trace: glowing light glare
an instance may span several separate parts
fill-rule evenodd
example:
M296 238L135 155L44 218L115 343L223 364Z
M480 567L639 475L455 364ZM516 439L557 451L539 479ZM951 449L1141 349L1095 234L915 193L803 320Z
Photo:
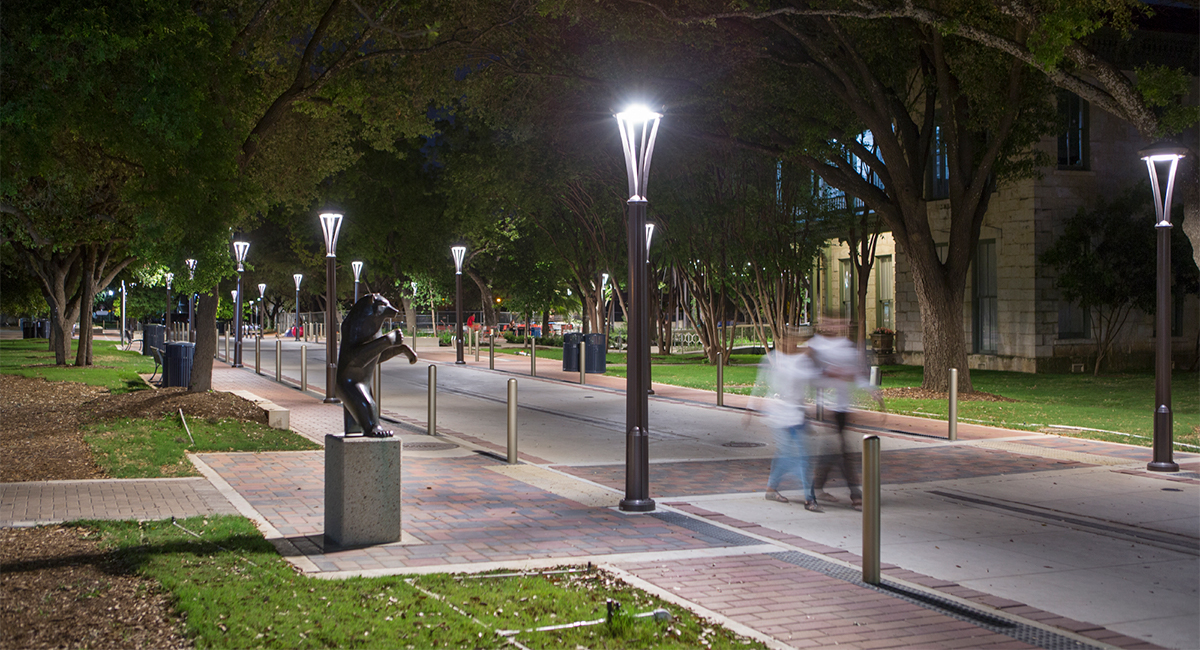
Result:
M1151 182L1154 197L1157 221L1157 226L1164 227L1171 227L1171 219L1170 209L1175 179L1179 162L1187 153L1187 149L1171 141L1160 141L1143 150L1139 151L1139 155L1146 163ZM1158 166L1158 162L1169 162L1165 187L1165 192L1162 186Z
M295 284L296 290L299 291L303 275L298 273L293 275L293 277Z
M326 257L335 257L336 246L342 223L343 215L339 213L327 212L319 215L327 252Z
M643 105L635 105L624 111L616 114L625 158L631 200L645 200L645 194L649 167L661 114L650 110Z
M235 240L233 243L235 258L238 264L237 271L240 272L244 271L243 265L247 255L250 244L248 241L240 240Z
M260 292L260 299L264 298L265 296L265 290L267 285L265 283L261 283L257 285Z
M364 262L360 261L353 261L351 264L353 270L355 282L359 281Z
M450 249L454 258L456 269L456 274L461 274L462 270L462 264L465 257L466 250L467 250L465 246L455 246Z

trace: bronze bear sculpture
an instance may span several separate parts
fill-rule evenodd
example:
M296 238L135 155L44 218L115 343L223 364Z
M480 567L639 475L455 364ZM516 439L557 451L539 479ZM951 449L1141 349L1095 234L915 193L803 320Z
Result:
M369 387L376 365L403 353L412 365L418 361L417 356L403 341L403 334L398 329L381 336L380 332L385 321L399 313L386 298L378 294L367 294L354 304L342 323L340 330L341 335L336 374L335 394L343 403L346 410L367 437L392 437L393 431L383 428L376 414L376 401Z

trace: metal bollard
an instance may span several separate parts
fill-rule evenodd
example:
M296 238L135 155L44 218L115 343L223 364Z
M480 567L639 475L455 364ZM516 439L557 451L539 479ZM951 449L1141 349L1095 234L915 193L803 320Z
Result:
M517 441L517 380L514 378L509 378L507 384L507 460L509 464L514 464L518 463Z
M950 373L949 393L948 438L951 441L957 441L957 395L958 373L957 369L951 368Z
M381 418L382 406L382 397L381 390L382 386L381 371L381 363L376 363L374 371L372 391L376 402L375 409L375 414L377 419Z
M586 367L585 369L586 357L585 355L586 347L583 340L581 340L579 346L579 379L581 385L586 385Z
M724 398L723 394L724 390L724 385L723 356L721 352L717 352L716 360L717 366L717 406L724 406Z
M281 340L276 338L275 363L275 379L277 383L282 383L282 359Z
M489 357L489 369L494 371L495 351L495 335L493 332L489 337L490 344Z
M536 378L536 339L531 339L531 376Z
M473 330L472 332L474 353L474 361L479 363L480 357L480 334L479 330Z
M880 584L880 546L881 542L880 527L880 441L877 435L868 435L863 437L863 519L862 562L863 582L870 584Z
M302 344L300 350L301 354L300 369L300 391L307 391L308 386L307 377L307 346Z
M257 337L255 339L255 373L261 376L261 339Z
M224 359L226 363L231 363L230 350L230 337L227 331L225 338L225 359Z
M428 381L427 434L431 436L436 435L436 394L437 372L435 365L429 365L428 370Z
M879 366L874 365L870 367L869 384L872 386L877 386L881 385L880 378L880 371Z

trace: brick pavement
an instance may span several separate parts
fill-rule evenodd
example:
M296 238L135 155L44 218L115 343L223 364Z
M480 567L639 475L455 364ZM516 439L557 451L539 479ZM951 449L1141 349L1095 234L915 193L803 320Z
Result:
M211 514L236 514L237 510L228 501L209 481L203 478L181 478L177 479L115 479L10 483L0 483L0 527L23 526L86 519L127 519L150 520Z

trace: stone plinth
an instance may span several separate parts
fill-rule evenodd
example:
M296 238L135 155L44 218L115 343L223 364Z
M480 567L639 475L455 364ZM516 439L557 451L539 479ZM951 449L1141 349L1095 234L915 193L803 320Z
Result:
M331 434L325 436L325 542L338 547L355 547L398 542L401 538L401 476L402 444L400 438L372 438Z

